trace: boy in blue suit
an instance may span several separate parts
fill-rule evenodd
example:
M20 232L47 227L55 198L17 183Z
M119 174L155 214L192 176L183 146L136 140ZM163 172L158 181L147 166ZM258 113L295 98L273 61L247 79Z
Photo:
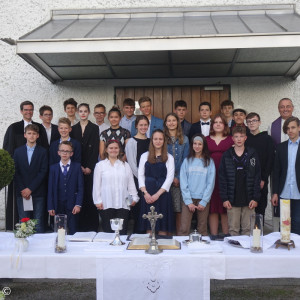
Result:
M33 123L26 126L24 136L27 141L26 145L24 145L16 149L14 153L15 169L15 179L18 213L20 219L28 217L31 218L31 211L28 210L24 211L24 204L28 201L32 201L33 211L33 218L39 220L36 229L38 233L44 233L44 211L46 199L46 177L48 170L48 163L47 150L44 148L36 144L36 141L39 137L39 127Z
M83 176L80 163L71 161L71 157L73 154L73 147L71 142L68 141L64 141L59 144L58 154L61 158L60 162L50 166L48 190L48 211L51 217L57 214L66 214L69 231L69 234L73 235L77 231L79 219L78 215L81 209L83 198Z
M156 129L160 129L163 130L163 120L152 115L152 101L149 97L145 96L140 98L138 102L139 102L140 110L143 114L145 116L148 118L150 125L146 134L148 138L150 138L152 134ZM130 132L132 137L133 137L137 134L137 130L135 127L135 122L132 122L131 130Z
M70 137L70 132L72 131L71 122L68 118L60 118L58 122L58 131L60 135L60 139L57 140L51 143L49 151L49 165L55 164L59 162L60 161L60 157L58 153L59 144L63 141L69 141L72 143L73 149L73 155L71 159L73 161L81 163L81 147L80 143L76 140Z

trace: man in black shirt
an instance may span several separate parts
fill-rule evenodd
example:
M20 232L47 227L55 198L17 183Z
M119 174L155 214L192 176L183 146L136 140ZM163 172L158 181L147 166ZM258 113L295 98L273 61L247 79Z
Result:
M267 206L268 186L269 177L271 173L274 159L274 152L275 154L274 144L271 137L269 136L267 131L261 132L259 128L261 123L259 114L252 112L247 115L246 120L247 125L250 131L247 135L247 139L245 144L247 147L251 147L255 149L257 153L259 159L261 170L261 183L260 181L261 195L260 200L256 209L255 208L256 213L262 214L264 217L265 213L265 210Z

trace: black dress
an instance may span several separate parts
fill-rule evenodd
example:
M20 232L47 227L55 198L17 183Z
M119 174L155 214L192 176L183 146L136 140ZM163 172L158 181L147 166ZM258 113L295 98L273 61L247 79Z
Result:
M150 207L154 205L155 210L158 214L163 213L163 218L157 220L156 227L156 232L161 231L174 232L174 217L172 200L170 192L165 192L160 196L158 200L151 204L147 204L143 195L140 201L141 205L140 215L138 225L139 231L151 230L150 222L146 219L142 218L143 214L148 214L150 211ZM167 168L165 163L159 161L153 164L146 161L145 166L145 185L147 192L151 195L155 194L161 187L165 181L167 176Z
M99 127L91 122L89 121L85 128L83 136L81 127L80 122L73 126L72 125L71 137L75 139L81 143L81 165L82 167L91 169L92 171L89 175L84 175L84 196L81 211L79 215L79 231L98 231L99 223L99 219L97 209L93 202L92 194L93 186L93 171L97 162L98 162L99 150Z

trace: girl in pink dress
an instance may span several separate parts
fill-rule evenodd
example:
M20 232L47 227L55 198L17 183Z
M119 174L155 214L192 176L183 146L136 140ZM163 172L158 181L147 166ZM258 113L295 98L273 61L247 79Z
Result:
M220 197L219 192L219 188L218 171L222 156L225 151L232 147L233 143L232 137L229 135L230 131L226 121L222 115L218 114L212 119L211 123L210 134L207 138L208 149L215 164L216 170L216 178L215 185L210 202L209 221L210 233L212 238L217 239L219 223L219 214L221 217L221 221L222 231L224 235L228 235L228 221L227 217L226 210L223 206L223 203Z

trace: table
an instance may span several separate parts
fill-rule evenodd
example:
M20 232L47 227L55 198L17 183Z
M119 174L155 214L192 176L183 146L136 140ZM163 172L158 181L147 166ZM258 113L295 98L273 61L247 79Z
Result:
M98 299L104 299L113 292L122 291L122 287L131 285L133 293L140 292L149 299L157 299L168 290L184 290L185 286L192 295L201 290L206 299L209 298L209 279L218 279L277 278L300 278L300 236L296 235L293 238L297 248L289 250L282 248L277 249L273 247L259 254L251 253L249 249L242 249L233 247L226 243L219 242L223 248L223 253L217 254L189 254L187 247L183 244L181 250L166 250L157 256L147 255L141 250L125 250L127 246L115 247L109 246L108 243L68 243L68 252L63 254L54 254L54 234L37 235L31 237L28 251L22 254L20 263L16 266L12 264L11 258L14 247L14 239L12 234L6 233L0 233L0 278L41 278L92 279L97 278ZM184 237L175 237L182 242ZM171 299L180 299L177 294ZM159 284L159 288L155 292L151 291L156 289ZM149 286L152 281L153 285Z

